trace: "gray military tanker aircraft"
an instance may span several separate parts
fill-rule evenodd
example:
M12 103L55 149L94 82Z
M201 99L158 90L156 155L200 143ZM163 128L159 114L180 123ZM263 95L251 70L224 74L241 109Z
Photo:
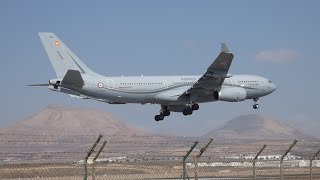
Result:
M151 104L159 104L161 107L159 114L155 116L155 120L159 121L163 120L165 116L169 116L171 112L182 112L185 116L190 115L195 111L199 109L199 104L216 101L239 102L248 99L254 99L253 109L259 109L258 101L260 97L266 96L276 90L276 85L266 78L252 75L230 75L228 71L234 56L223 42L221 45L221 52L212 64L208 67L206 72L202 75L174 76L143 76L121 77L106 77L96 73L87 67L58 37L53 33L40 32L39 36L48 55L52 65L58 77L50 80L48 84L35 84L29 86L47 86L50 90L68 94L72 97L83 99L92 99L111 104L124 104L128 103Z

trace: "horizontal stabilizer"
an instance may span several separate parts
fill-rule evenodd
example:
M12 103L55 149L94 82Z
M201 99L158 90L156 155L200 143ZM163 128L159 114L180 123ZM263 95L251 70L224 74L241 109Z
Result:
M26 86L33 86L38 87L45 86L49 86L51 84L46 83L48 84L31 84Z
M84 82L80 72L76 70L68 70L62 81L63 84L77 85L82 86L80 85L84 85Z

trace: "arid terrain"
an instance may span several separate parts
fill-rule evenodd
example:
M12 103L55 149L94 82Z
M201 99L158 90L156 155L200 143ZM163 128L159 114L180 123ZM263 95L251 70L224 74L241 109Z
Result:
M205 156L209 158L218 158L228 156L233 156L239 154L254 154L264 144L268 145L264 152L266 154L280 154L291 144L294 139L299 140L293 151L300 156L304 156L305 152L313 152L317 144L317 140L310 136L279 121L263 117L253 114L240 116L225 123L200 137L181 137L153 134L127 124L106 112L93 109L86 109L66 107L58 105L51 105L36 113L7 127L0 129L0 162L4 163L41 162L68 162L79 161L90 148L101 132L103 135L103 140L107 141L106 148L101 155L104 157L126 157L127 160L133 161L151 159L172 160L181 158L189 148L196 140L200 142L196 149L200 149L208 140L209 136L214 138L214 143L209 148Z
M252 167L252 159L263 146L267 145L263 151L257 163L256 177L267 179L279 179L280 156L292 145L294 139L298 140L297 144L291 149L290 153L284 160L284 174L287 179L309 179L310 170L307 166L310 158L320 146L317 139L279 121L253 114L240 116L233 119L207 133L200 137L180 137L155 134L142 130L138 127L133 127L116 118L109 113L92 109L82 109L66 107L58 105L51 105L20 121L0 129L0 175L2 179L28 178L47 179L83 179L84 166L83 161L89 150L96 140L99 134L104 134L97 147L89 159L91 163L93 157L101 146L101 141L107 141L106 146L98 157L95 171L96 179L180 179L182 172L182 159L190 147L197 141L199 142L187 160L187 173L193 178L194 170L193 158L208 141L211 136L215 139L199 160L199 176L210 178L233 178L252 179L253 174ZM315 161L313 171L314 177L319 177L319 162ZM88 176L92 176L92 164L88 163Z

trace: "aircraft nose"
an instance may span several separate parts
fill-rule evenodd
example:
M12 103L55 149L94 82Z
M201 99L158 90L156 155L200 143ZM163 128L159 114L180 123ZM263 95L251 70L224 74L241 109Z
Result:
M271 92L275 91L277 88L275 84L273 82L270 86Z

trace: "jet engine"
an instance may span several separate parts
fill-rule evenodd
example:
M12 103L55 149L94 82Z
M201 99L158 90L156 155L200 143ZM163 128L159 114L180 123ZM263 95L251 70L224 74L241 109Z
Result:
M230 102L234 102L243 101L246 99L246 92L244 88L238 87L226 87L228 88L223 88L219 91L215 91L213 94L215 99L218 100Z

